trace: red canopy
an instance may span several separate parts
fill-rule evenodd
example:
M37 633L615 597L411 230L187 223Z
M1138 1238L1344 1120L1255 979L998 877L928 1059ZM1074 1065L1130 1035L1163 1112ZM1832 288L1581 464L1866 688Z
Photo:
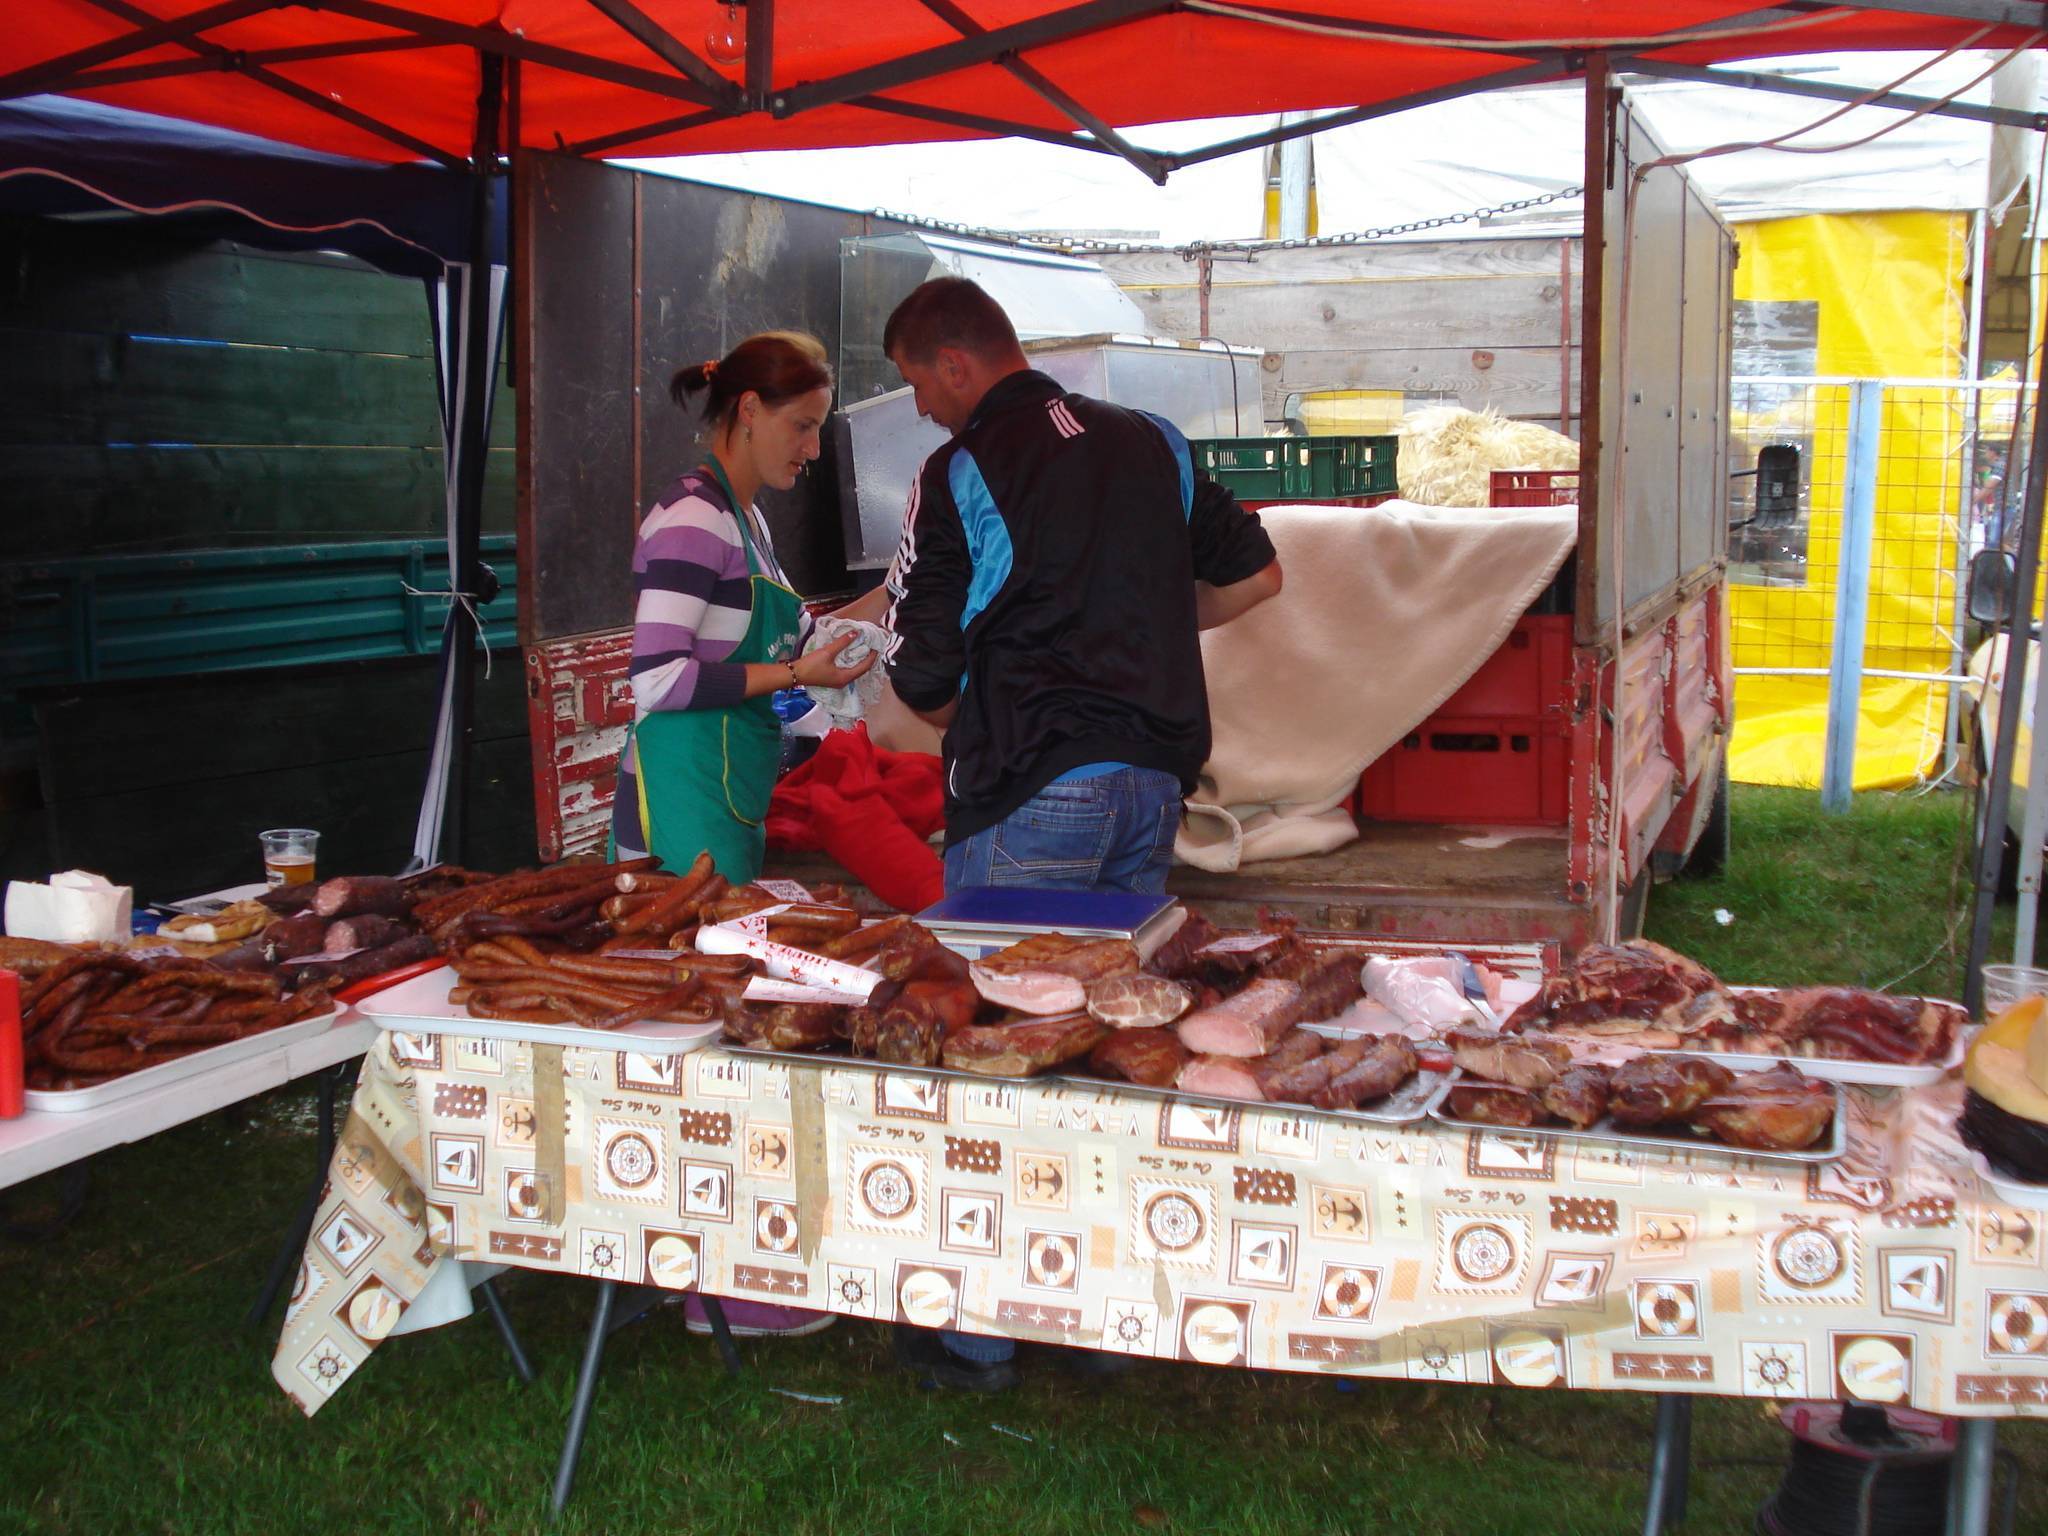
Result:
M713 63L705 39L728 18L725 0L329 0L313 11L271 0L38 0L14 8L0 40L0 97L56 90L352 156L388 160L467 157L474 135L480 48L516 61L507 125L523 146L636 155L852 145L1025 133L1102 148L1101 130L1152 122L1320 108L1389 107L1495 85L1578 73L1588 49L1698 64L1803 51L2019 46L2048 8L2028 0L1894 0L1858 8L1716 0L1498 0L1464 5L1397 0L751 0L737 9L750 49L734 63Z

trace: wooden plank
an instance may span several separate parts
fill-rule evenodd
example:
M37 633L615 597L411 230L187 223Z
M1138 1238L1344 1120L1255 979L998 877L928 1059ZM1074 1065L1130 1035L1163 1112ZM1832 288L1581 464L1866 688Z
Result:
M1489 405L1507 417L1555 420L1559 414L1559 355L1555 346L1493 349L1458 348L1304 351L1282 354L1279 369L1265 372L1264 405L1268 421L1280 421L1287 398L1295 394L1339 390L1381 390L1442 397L1476 410ZM1574 349L1572 389L1577 392L1579 355Z
M432 340L422 283L383 273L344 256L291 256L253 251L222 242L195 243L154 227L89 225L16 216L0 220L0 267L9 277L0 288L0 325L93 332L116 329L132 334L262 343L287 339L308 347L432 357Z
M57 559L85 553L257 542L285 535L295 539L422 533L443 527L445 499L441 452L425 448L160 447L14 446L0 454L0 469L10 481L9 556L21 560ZM510 449L492 449L486 468L485 532L510 532L514 467Z
M1554 268L1548 275L1418 278L1396 281L1364 279L1308 285L1281 282L1217 286L1211 298L1209 334L1230 343L1275 352L1374 347L1390 348L1556 346L1560 337L1560 273ZM1197 288L1126 290L1158 332L1187 340L1202 334Z
M1361 242L1350 245L1263 249L1253 255L1219 252L1212 266L1212 287L1219 290L1234 284L1261 285L1466 276L1551 276L1560 270L1557 238L1503 238L1462 240ZM1199 281L1199 265L1174 251L1106 253L1096 258L1106 272L1125 288L1194 287ZM1581 241L1573 239L1576 269Z

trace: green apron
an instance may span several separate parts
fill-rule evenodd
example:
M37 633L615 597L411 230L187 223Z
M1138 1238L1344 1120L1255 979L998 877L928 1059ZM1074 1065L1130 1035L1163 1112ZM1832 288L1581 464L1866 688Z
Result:
M780 724L766 693L723 709L654 711L633 728L643 845L672 871L685 871L701 851L710 851L718 872L736 886L758 877L765 857L764 820L780 763ZM762 571L748 528L748 519L715 457L706 466L725 494L738 524L750 575L751 619L741 643L726 660L735 664L781 662L793 656L801 611L797 594Z

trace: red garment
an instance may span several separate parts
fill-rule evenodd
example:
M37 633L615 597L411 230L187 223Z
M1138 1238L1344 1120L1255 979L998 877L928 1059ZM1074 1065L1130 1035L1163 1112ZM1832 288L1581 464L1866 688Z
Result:
M815 755L785 776L775 787L764 826L771 847L826 852L890 906L914 913L938 901L944 893L942 863L925 839L944 824L940 760L928 754L890 752L874 748L862 724L849 731L833 731L823 738Z

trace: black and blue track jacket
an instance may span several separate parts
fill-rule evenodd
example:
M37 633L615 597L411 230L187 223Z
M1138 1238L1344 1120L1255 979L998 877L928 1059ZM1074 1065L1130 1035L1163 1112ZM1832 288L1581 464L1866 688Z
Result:
M1211 748L1193 583L1233 584L1261 572L1276 556L1260 520L1194 466L1183 434L1159 417L1068 392L1044 373L1028 370L1005 376L983 398L964 430L927 458L913 487L899 550L891 571L889 676L903 702L922 712L960 701L943 746L949 844L997 823L1066 769L1113 760L1172 773L1188 793Z

